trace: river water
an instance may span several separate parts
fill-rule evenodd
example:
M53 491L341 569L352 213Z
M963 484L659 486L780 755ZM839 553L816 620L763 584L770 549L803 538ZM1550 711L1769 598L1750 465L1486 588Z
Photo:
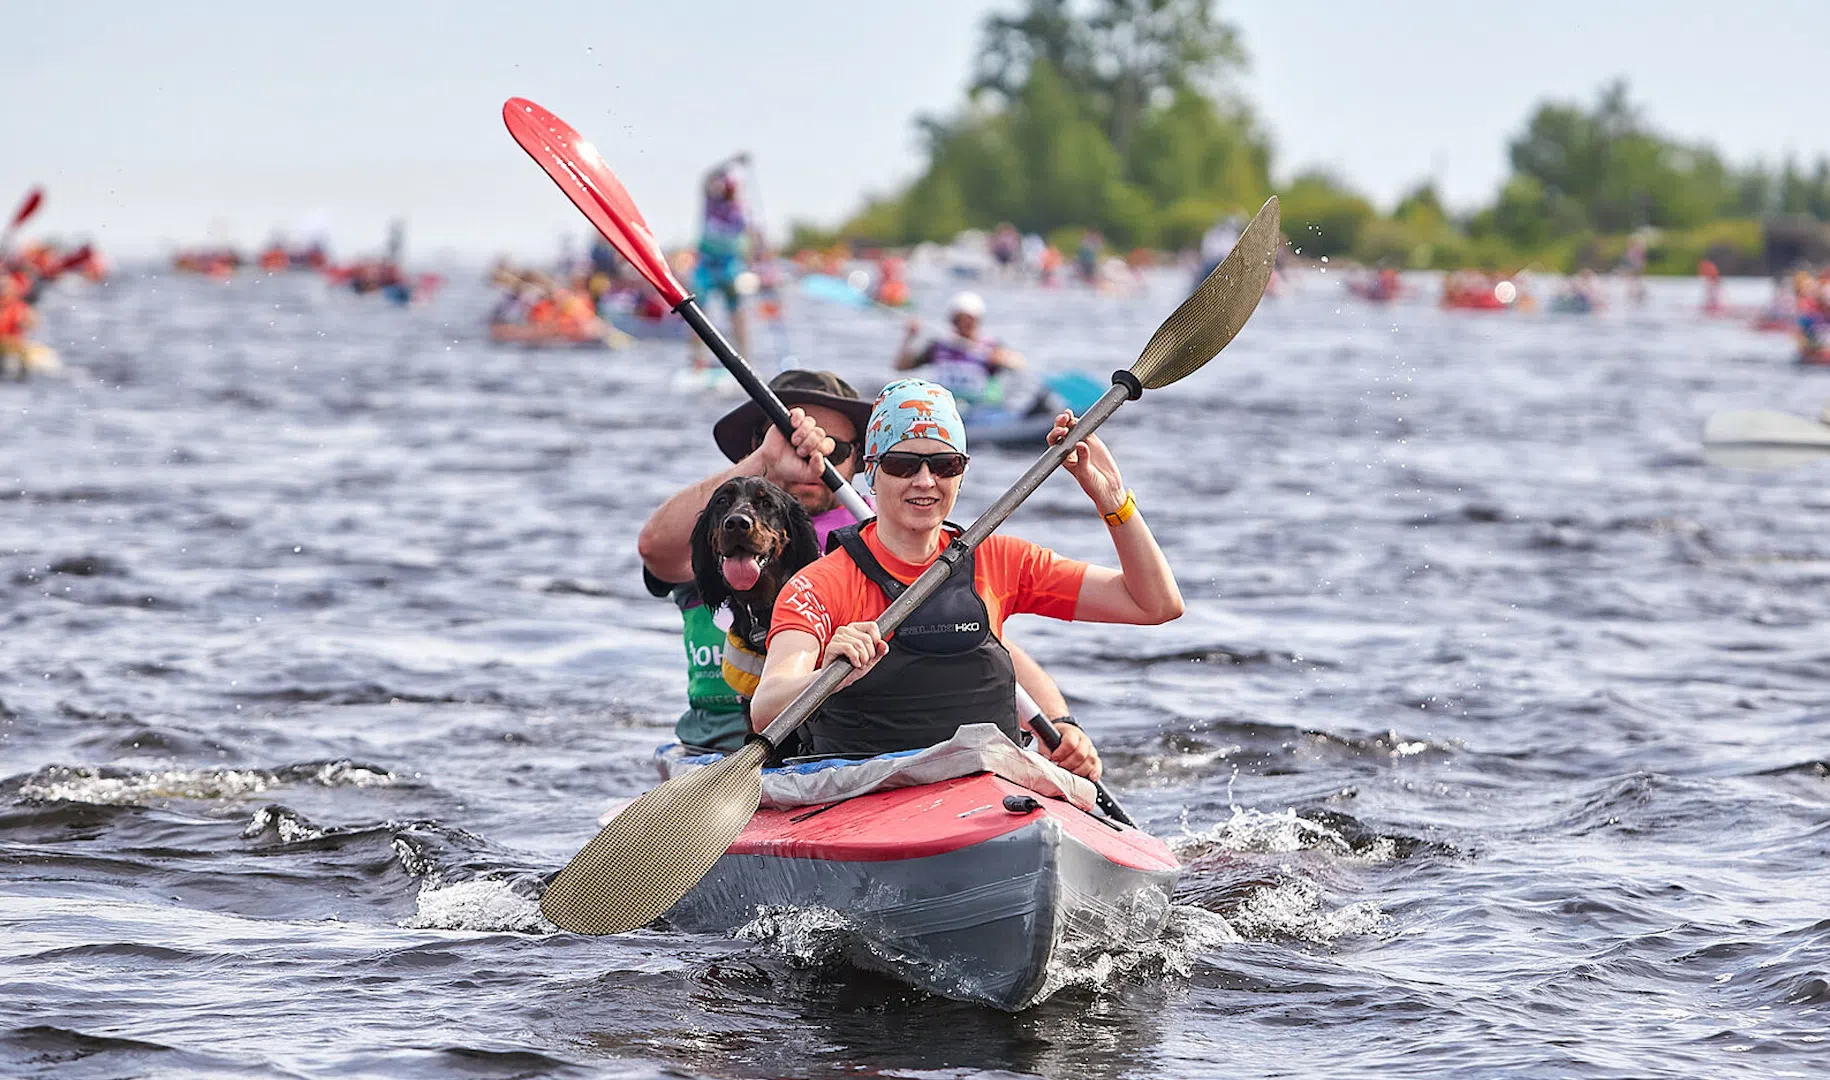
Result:
M1107 430L1190 602L1180 622L1143 631L1014 620L1010 632L1058 675L1138 819L1174 843L1188 867L1164 941L1059 974L1069 988L1018 1016L930 998L834 961L843 930L790 917L731 940L653 931L597 940L554 932L538 915L538 883L590 837L603 802L643 790L684 695L676 612L643 591L633 544L640 521L669 491L718 465L708 429L730 400L676 390L677 344L598 354L500 350L480 340L485 287L461 276L427 305L397 310L290 276L229 283L128 275L103 288L64 287L44 312L71 375L0 390L0 1072L21 1076L756 1077L1784 1076L1821 1072L1830 988L1830 528L1829 465L1752 475L1704 463L1698 428L1719 407L1783 407L1815 414L1830 380L1789 366L1785 341L1697 317L1694 283L1657 285L1647 308L1585 316L1445 314L1424 300L1375 309L1316 275L1270 301L1215 365L1122 411ZM1166 274L1130 297L990 285L991 328L1047 368L1127 365L1186 285ZM796 306L786 331L801 361L877 386L902 326L868 313ZM1069 479L1054 478L1008 528L1076 556L1110 559L1104 529ZM1028 461L989 449L976 454L960 515L982 508ZM948 284L918 290L936 311Z

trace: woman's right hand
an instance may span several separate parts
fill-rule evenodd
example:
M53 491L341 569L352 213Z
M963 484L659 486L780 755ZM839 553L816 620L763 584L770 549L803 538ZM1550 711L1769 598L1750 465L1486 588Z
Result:
M1115 511L1124 503L1126 489L1118 466L1109 449L1096 434L1089 434L1064 459L1064 467L1080 484L1101 515ZM1047 437L1047 443L1052 446L1062 441L1078 422L1071 410L1065 410L1056 416L1055 424Z
M843 689L868 673L888 652L888 646L875 621L859 621L836 628L823 653L822 668L837 659L845 659L853 669L836 689Z

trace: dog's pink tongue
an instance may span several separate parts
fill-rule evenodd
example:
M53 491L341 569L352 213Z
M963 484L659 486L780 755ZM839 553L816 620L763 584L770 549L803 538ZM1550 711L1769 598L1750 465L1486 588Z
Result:
M722 563L722 572L726 581L735 591L744 592L754 587L760 579L761 569L754 555L744 555L725 558Z

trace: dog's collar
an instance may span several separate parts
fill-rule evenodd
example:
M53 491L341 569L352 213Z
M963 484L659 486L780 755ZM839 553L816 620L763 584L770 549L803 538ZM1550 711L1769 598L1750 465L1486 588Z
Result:
M755 651L760 652L765 650L769 627L767 615L773 613L765 613L765 617L759 618L748 603L733 597L733 603L742 605L744 611L749 618L750 628L744 637L747 645Z

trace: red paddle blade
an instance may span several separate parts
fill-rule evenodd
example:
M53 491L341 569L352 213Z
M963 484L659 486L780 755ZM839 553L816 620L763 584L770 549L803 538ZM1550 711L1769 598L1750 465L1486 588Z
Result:
M11 221L11 227L16 228L22 224L37 211L43 200L44 194L42 188L34 188L29 193L16 212Z
M657 290L670 307L676 307L690 297L669 269L660 247L633 200L593 146L570 126L537 104L523 98L512 98L504 104L503 117L510 134L617 250Z
M48 276L54 277L81 266L92 257L93 249L91 245L84 244L52 267Z

